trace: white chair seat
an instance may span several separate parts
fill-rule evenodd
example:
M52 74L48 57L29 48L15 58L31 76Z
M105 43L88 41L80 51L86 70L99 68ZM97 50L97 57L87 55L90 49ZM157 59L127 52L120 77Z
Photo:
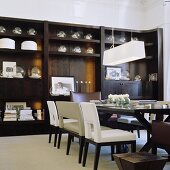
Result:
M116 122L125 123L131 123L133 121L139 121L134 117L126 116L122 116L116 120L118 121Z
M79 132L78 125L78 121L74 119L65 119L63 120L64 124L64 128L71 131L75 132L76 130L77 134Z
M77 120L73 119L64 119L64 123L68 123L79 122Z
M133 133L126 131L118 129L113 129L109 130L102 130L101 133L101 137L100 141L97 142L99 143L108 142L112 142L112 141L116 142L125 141L131 141L136 140L136 135ZM94 133L92 133L92 138L94 137Z
M143 126L138 120L132 120L131 123L132 125Z
M101 130L114 130L112 128L104 126L100 126Z
M75 121L76 122L66 122L66 124L64 124L64 129L74 132L79 133L79 123Z
M65 119L64 122L65 123L67 124L64 124L64 128L71 131L76 132L78 133L79 131L78 125L78 121L73 119ZM114 129L105 126L101 126L101 130L112 130Z

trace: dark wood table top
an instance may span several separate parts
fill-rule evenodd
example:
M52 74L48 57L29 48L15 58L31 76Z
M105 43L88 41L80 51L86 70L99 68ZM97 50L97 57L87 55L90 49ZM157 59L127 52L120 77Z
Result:
M170 115L170 108L162 108L162 106L160 105L155 104L151 104L150 107L149 107L145 105L141 105L134 107L135 106L119 107L115 106L111 104L96 104L98 110L102 111L111 112L113 113L114 112L118 114L129 115L135 116L134 115L134 114L139 113L150 113L166 115Z

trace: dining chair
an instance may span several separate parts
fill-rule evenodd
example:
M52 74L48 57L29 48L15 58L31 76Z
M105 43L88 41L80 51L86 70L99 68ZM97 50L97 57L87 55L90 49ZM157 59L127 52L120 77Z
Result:
M81 163L83 149L85 136L84 123L82 113L80 109L79 103L73 102L60 101L56 101L56 104L59 116L59 124L61 128L59 131L59 135L58 144L60 144L60 139L61 141L60 135L62 131L68 133L68 137L67 146L66 155L69 155L70 148L71 144L71 140L73 137L77 137L79 140L79 152L78 163ZM75 122L69 123L70 124L64 122L65 118L75 120Z
M87 93L75 92L71 91L70 93L70 97L72 102L79 102L77 103L84 102L91 102L89 101L96 102L101 102L101 93L100 91ZM108 126L108 119L113 115L111 114L106 114L103 112L99 112L98 115L99 113L99 117L101 125L106 126ZM116 114L115 117L116 119Z
M157 154L155 153L157 153L157 148L165 149L169 156L169 160L170 158L170 137L169 139L168 135L170 131L170 122L154 121L152 123L152 137L153 153Z
M101 92L95 92L85 93L75 92L71 91L70 93L71 101L75 102L79 102L77 103L82 102L89 102L91 100L96 100L100 101L101 99Z
M56 147L57 135L58 135L59 127L59 122L58 115L55 103L54 101L47 101L47 104L49 112L50 123L49 132L49 143L51 143L51 141L53 130L55 130L54 146L55 147Z
M127 116L124 115L120 116L118 119L117 117L118 127L120 128L128 130L132 132L135 130L137 130L138 138L140 138L140 130L145 129L143 125L133 116ZM144 116L146 120L151 121L150 118L150 117L149 113L145 113Z
M84 119L85 131L85 143L83 156L83 160L82 165L85 166L86 162L87 155L89 143L95 145L95 153L94 166L93 170L97 170L98 166L100 152L101 146L111 146L111 154L115 153L114 152L114 145L131 144L131 151L134 152L136 151L136 135L130 132L118 129L101 130L100 125L97 109L95 104L93 103L85 102L81 102L80 105L83 115Z
M49 137L49 143L51 143L51 141L52 135L54 130L55 132L54 143L54 147L56 147L57 139L59 132L61 133L64 132L61 128L62 128L59 123L59 118L58 113L55 102L53 101L47 101L47 104L49 112L50 122ZM65 119L63 120L65 124L73 124L71 123L76 122L75 120L71 119ZM60 148L59 145L60 146L58 143L58 149ZM61 140L61 134L60 136L60 142Z

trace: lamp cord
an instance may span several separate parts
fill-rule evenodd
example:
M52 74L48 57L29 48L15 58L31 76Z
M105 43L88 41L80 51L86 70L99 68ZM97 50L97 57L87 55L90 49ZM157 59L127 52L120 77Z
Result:
M112 27L112 44L110 48L114 48L114 29Z

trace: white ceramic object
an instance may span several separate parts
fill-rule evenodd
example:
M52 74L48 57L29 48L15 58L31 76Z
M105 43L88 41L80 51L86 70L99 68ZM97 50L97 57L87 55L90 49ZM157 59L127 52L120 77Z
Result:
M37 50L37 43L33 41L23 41L21 44L21 49L24 50Z
M33 28L31 28L27 31L28 35L36 35L37 33L37 31Z
M7 38L1 38L0 41L0 48L14 49L15 49L15 41L13 39Z
M15 34L20 34L18 35L22 34L22 31L20 27L15 27L12 32Z

